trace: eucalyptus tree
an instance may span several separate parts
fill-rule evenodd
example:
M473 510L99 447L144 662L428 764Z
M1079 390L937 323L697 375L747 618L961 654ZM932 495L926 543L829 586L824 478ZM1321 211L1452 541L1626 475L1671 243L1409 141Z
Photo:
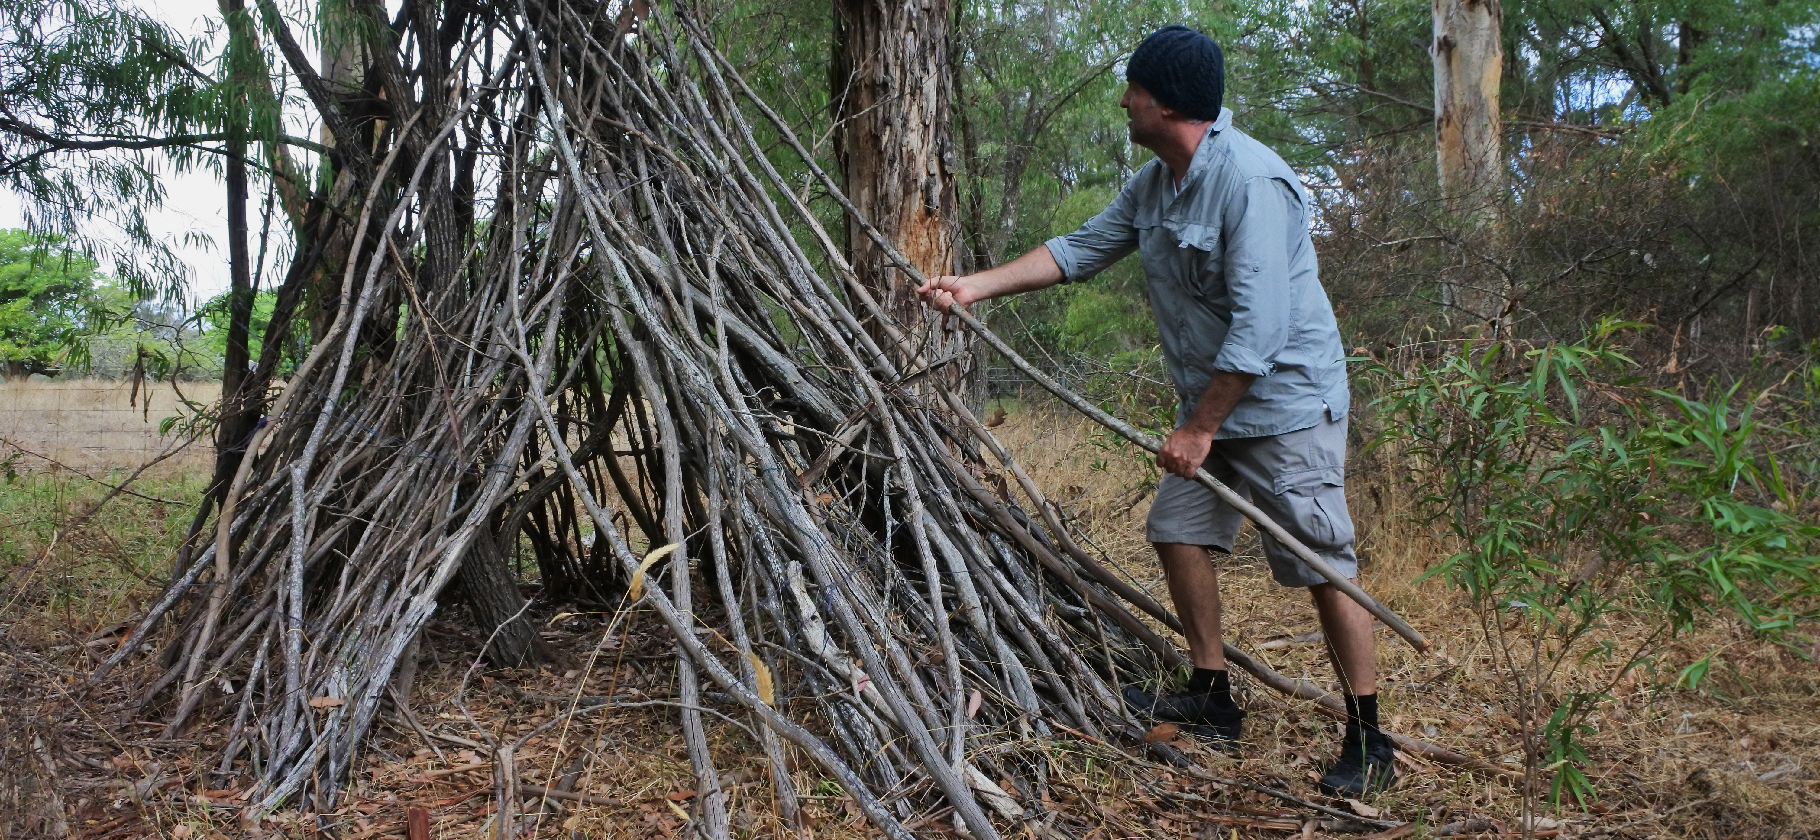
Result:
M182 265L152 234L145 218L164 198L163 172L208 167L224 176L230 284L223 398L215 418L215 476L176 562L181 569L196 549L210 514L241 465L247 442L271 398L267 388L296 327L320 335L339 310L360 210L371 197L396 199L435 129L400 117L420 100L417 60L400 58L401 44L383 10L370 4L328 5L317 41L350 46L356 60L334 68L337 78L317 74L287 16L271 1L249 8L236 0L222 2L220 50L184 41L143 12L105 0L72 3L20 2L0 7L6 31L0 93L0 173L24 198L39 226L68 232L96 252L124 240L116 270L138 295L179 296ZM420 259L435 262L441 277L475 231L470 195L477 163L470 145L419 178L436 182L419 221L431 231ZM524 605L496 552L482 549L463 571L461 592L489 631L505 624L498 655L519 662L536 651L536 633L525 620L509 621ZM289 253L263 336L251 336L255 252ZM437 19L423 59L433 71L462 37L471 12L463 5L448 13L414 7ZM279 89L300 89L300 107L323 126L326 144L288 135ZM268 187L267 215L255 248L247 209L255 170ZM452 110L440 83L429 83L429 117L446 122ZM286 64L282 73L271 67L271 50ZM112 229L95 231L93 219L110 220ZM269 247L269 238L289 238L288 247Z
M943 388L964 384L973 366L967 358L965 333L943 329L938 317L914 295L915 284L892 264L863 228L870 223L924 274L953 274L958 270L955 249L958 228L953 140L953 63L950 57L952 14L950 0L926 0L916 3L880 3L873 0L833 0L834 36L830 75L834 146L845 190L862 213L846 224L848 259L920 346L914 348L890 347L905 360L918 353L947 361L946 369L932 373Z
M1438 160L1437 172L1440 191L1463 213L1479 213L1503 186L1502 121L1500 88L1503 71L1503 11L1498 0L1435 0L1433 15L1434 110Z
M72 244L98 257L117 257L114 272L142 293L178 297L186 273L181 262L151 232L145 215L164 198L163 173L212 164L226 137L221 86L177 34L137 9L110 1L66 3L49 0L24 0L0 4L0 180L26 200L27 219L38 232L68 236Z
M289 149L316 144L282 134L280 107L249 16L236 5L224 5L225 50L211 58L204 43L187 43L143 11L106 0L66 3L27 1L0 5L0 55L0 175L24 201L35 227L69 237L93 256L114 255L114 271L135 295L173 300L181 295L186 268L150 230L146 215L164 201L164 173L205 168L224 174L231 295L223 399L216 417L216 475L191 531L196 535L239 462L243 443L256 421L267 378L249 374L249 314L252 300L253 250L247 213L251 166L263 168L291 223L300 222L302 188Z

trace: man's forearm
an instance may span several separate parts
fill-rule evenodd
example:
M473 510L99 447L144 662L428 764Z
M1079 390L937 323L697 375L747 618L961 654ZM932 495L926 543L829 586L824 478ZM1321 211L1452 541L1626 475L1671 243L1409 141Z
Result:
M1183 428L1198 434L1211 436L1217 432L1236 405L1249 389L1256 378L1250 374L1222 370L1214 372L1211 380L1198 401L1195 410Z
M1226 371L1216 371L1188 420L1168 436L1158 453L1158 464L1165 470L1186 479L1193 477L1210 452L1214 435L1257 377L1248 374Z
M1039 246L1012 261L963 278L977 292L979 300L983 300L1041 289L1054 285L1064 279L1063 272L1046 246Z
M931 306L945 313L951 305L970 306L979 301L1048 287L1065 279L1062 270L1046 246L1040 246L1009 263L964 277L950 276L931 276L915 291Z

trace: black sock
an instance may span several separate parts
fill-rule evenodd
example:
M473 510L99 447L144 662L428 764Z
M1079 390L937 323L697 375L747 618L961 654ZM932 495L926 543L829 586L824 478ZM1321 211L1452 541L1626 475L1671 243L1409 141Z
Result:
M1381 733L1379 721L1378 695L1375 693L1363 695L1344 694L1347 717L1348 729L1356 729L1363 733Z
M1213 696L1216 700L1223 701L1228 704L1232 703L1229 671L1224 669L1206 669L1196 667L1193 671L1185 689L1187 693L1205 693Z

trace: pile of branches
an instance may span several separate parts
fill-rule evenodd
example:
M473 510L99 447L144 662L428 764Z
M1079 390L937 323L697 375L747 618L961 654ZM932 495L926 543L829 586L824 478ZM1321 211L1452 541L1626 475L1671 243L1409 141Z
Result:
M405 699L418 638L438 606L459 602L487 639L486 656L508 666L546 656L507 557L527 548L547 598L650 608L675 636L679 713L708 837L726 837L728 817L702 714L705 687L732 699L758 734L786 819L798 801L784 762L792 748L846 788L883 833L907 838L906 820L946 802L965 831L984 839L1025 810L995 779L1032 777L1043 757L1003 748L1067 728L1097 739L1139 735L1116 686L1181 665L1181 655L1134 613L1174 624L1162 607L1081 548L1051 503L957 398L930 383L941 366L871 296L804 195L812 187L851 208L791 129L752 94L687 11L521 0L463 28L410 23L419 38L443 37L414 72L379 66L379 84L398 119L378 124L387 143L342 143L339 194L348 198L335 241L348 250L337 264L301 248L274 324L299 306L298 278L312 278L319 309L313 348L268 406L226 491L212 535L185 549L171 582L95 680L131 661L150 674L141 712L162 715L172 736L207 718L225 726L212 758L222 772L251 771L254 814L298 802L330 811L383 704ZM290 63L338 136L360 136L282 27L269 13ZM769 154L796 155L808 183L786 181ZM499 818L510 825L509 788Z

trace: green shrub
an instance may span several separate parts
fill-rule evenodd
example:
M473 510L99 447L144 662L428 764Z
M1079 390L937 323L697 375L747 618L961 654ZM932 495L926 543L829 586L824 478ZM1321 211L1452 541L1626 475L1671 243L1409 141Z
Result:
M1607 320L1580 342L1533 347L1497 342L1480 344L1404 375L1379 368L1394 381L1378 403L1385 429L1375 445L1399 445L1418 467L1410 472L1424 510L1462 548L1427 574L1447 578L1471 597L1500 671L1519 704L1528 795L1548 772L1551 804L1569 797L1582 804L1596 793L1580 768L1587 758L1579 742L1611 684L1647 659L1665 639L1721 614L1733 616L1758 634L1780 635L1813 618L1820 528L1789 513L1800 507L1760 432L1751 399L1741 399L1735 387L1710 403L1645 386L1617 339L1636 324ZM1568 688L1564 665L1606 664L1604 687ZM1643 640L1624 643L1605 631L1619 614L1646 631Z

